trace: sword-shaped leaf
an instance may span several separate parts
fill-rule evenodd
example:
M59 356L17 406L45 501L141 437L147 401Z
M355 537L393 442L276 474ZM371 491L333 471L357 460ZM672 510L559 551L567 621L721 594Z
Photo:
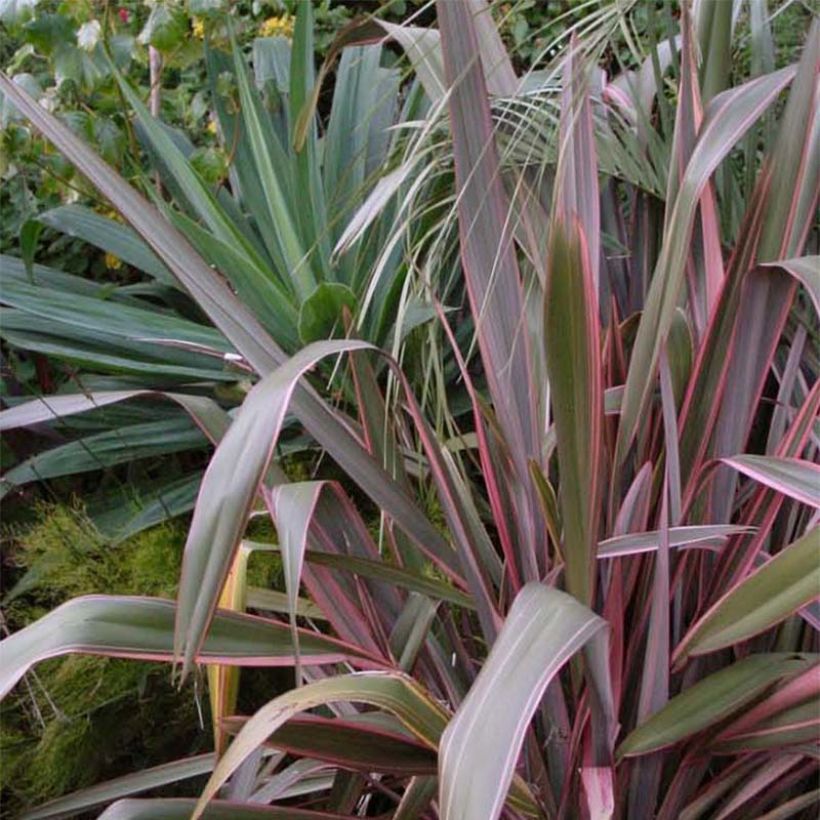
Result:
M176 607L173 601L156 598L96 595L76 598L59 607L37 621L0 642L3 663L0 672L0 698L5 696L31 666L45 659L72 653L79 653L145 660L169 661L173 659L173 627ZM241 666L293 666L294 660L290 629L283 623L243 614L218 611L214 617L210 631L194 660L201 663L217 663ZM372 668L381 664L356 647L314 632L304 631L299 635L304 663L332 663L345 660Z
M500 815L515 768L526 730L547 686L567 660L599 631L606 628L605 622L571 596L538 583L524 585L514 602L502 629L481 672L447 728L441 742L439 765L441 820L472 820L479 817L494 820Z
M770 628L813 601L820 595L820 528L816 526L769 561L727 592L694 624L678 646L673 656L673 664L682 665L690 655L701 655L745 640Z

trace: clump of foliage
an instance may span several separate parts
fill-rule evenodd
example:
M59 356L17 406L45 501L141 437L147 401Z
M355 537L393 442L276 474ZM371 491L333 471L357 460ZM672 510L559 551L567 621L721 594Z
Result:
M193 685L176 690L163 664L140 665L107 657L78 656L50 661L28 675L16 698L4 704L2 735L2 788L4 808L30 806L102 780L211 747L210 728L200 722L207 719L207 703L199 706ZM179 524L165 524L143 532L115 547L100 535L81 508L45 504L37 510L36 524L6 532L4 539L5 578L17 577L19 582L4 595L3 612L5 628L14 632L71 598L104 590L169 597L174 595L184 533Z
M207 666L218 753L207 785L184 801L120 799L102 817L248 816L331 817L549 818L812 817L816 812L820 544L816 421L820 404L816 214L820 156L817 116L820 24L815 20L795 67L773 71L770 19L754 6L755 59L741 69L730 65L735 4L706 0L696 5L599 3L541 70L520 76L483 0L438 1L436 29L367 20L346 31L314 76L309 3L298 6L285 101L271 42L262 80L251 84L242 50L217 51L216 112L224 135L241 121L248 142L226 185L214 193L127 82L120 83L168 191L142 178L142 195L28 96L0 77L3 94L85 174L131 226L131 250L156 281L183 291L200 309L150 322L120 291L103 318L91 297L75 308L112 346L131 340L131 369L144 371L139 394L112 380L93 392L58 394L3 410L0 427L56 424L151 394L181 406L215 448L198 485L175 601L110 594L75 598L4 640L0 693L15 692L26 674L54 654L92 652L173 663L185 681ZM34 285L17 262L3 260L12 285L3 297L22 318L46 315L59 326L57 352L69 359L81 344L90 375L121 376L53 306L62 275L43 269ZM347 119L341 133L317 113L322 82L339 50L343 67L370 66L368 74L337 73L334 98L384 82L404 115ZM293 684L249 716L236 672L241 666L287 668ZM620 76L599 71L610 45L645 16L652 32ZM282 460L294 443L320 448L339 480L287 475ZM248 558L259 552L282 557L277 589L256 587L248 579ZM388 35L401 45L416 79L406 85L372 44ZM413 307L427 341L406 369L401 320ZM149 773L138 772L82 804L88 807L139 793ZM377 171L356 161L387 136ZM276 533L250 529L268 516Z

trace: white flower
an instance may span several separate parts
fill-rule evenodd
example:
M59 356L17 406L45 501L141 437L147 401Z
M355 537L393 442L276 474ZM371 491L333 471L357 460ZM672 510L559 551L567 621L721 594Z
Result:
M93 51L99 41L101 32L101 25L99 21L95 19L83 24L77 31L77 43L79 48L88 52Z

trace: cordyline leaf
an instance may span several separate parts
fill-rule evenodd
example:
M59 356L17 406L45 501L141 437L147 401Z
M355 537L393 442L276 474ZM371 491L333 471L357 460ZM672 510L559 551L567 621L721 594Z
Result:
M606 627L606 623L571 596L538 583L531 583L524 586L514 601L507 618L482 670L442 737L439 762L439 801L442 820L485 818L495 820L502 810L527 727L547 686L567 660L598 632Z
M807 256L799 258L777 261L779 262L764 263L761 267L779 267L785 270L797 279L805 288L812 301L819 317L820 315L820 256Z
M815 221L817 200L820 193L820 119L818 115L817 77L820 70L820 20L815 18L812 23L783 115L773 153L764 161L759 192L753 195L759 227L742 227L741 231L749 234L753 256L748 270L738 269L728 286L737 292L738 300L732 319L735 324L731 355L727 357L723 396L711 446L711 456L721 457L743 452L776 348L789 314L797 287L793 278L777 268L761 268L751 262L769 262L801 254L808 233ZM721 466L712 483L712 510L721 517L729 514L737 478L731 470Z
M532 382L532 370L527 342L522 285L514 250L512 231L508 223L509 203L503 185L495 142L486 85L479 55L479 44L472 14L467 4L441 1L437 6L447 80L450 87L449 104L455 166L462 265L479 346L496 415L520 477L524 480L528 473L527 460L540 457L540 441L537 435Z
M354 674L324 679L287 692L270 702L247 721L215 769L198 802L192 816L192 820L201 816L222 785L250 754L268 739L270 735L292 717L311 708L336 702L365 703L387 711L396 716L413 735L433 750L437 749L438 740L446 724L448 715L416 682L402 673L386 672L375 674Z
M790 800L785 801L775 808L757 817L756 820L786 820L796 815L804 809L817 805L820 801L820 789L815 789Z
M553 212L559 221L570 226L576 219L586 244L592 291L596 296L596 309L599 289L600 245L600 198L598 184L598 167L593 127L592 109L587 88L587 71L577 39L574 35L565 61L561 102L562 114L559 127L559 149L554 191Z
M3 664L0 673L0 698L4 697L32 665L49 658L71 653L78 653L170 662L173 658L173 627L176 605L166 599L125 596L84 596L67 602L34 623L0 642ZM210 631L195 660L201 663L218 663L242 666L292 666L294 661L290 631L285 624L249 615L220 611L214 616ZM354 646L313 632L303 631L300 635L304 663L332 663L343 659L369 667L383 665Z
M717 547L729 537L735 535L754 532L754 528L734 525L692 525L669 528L668 535L670 548L683 547L691 545L700 545L707 549ZM661 536L660 530L616 536L598 543L598 558L612 558L657 551Z
M584 603L592 601L598 523L600 514L599 463L602 450L603 409L598 308L586 242L579 224L554 221L552 227L545 299L546 359L556 431L560 480L559 491L564 537L567 589Z
M113 779L66 795L38 806L22 815L20 820L43 820L73 816L82 811L87 810L119 798L205 774L213 770L217 759L213 752L201 755L171 762Z
M715 746L715 754L735 754L741 752L752 752L760 750L780 750L800 744L810 744L815 742L820 732L820 715L817 708L817 700L816 696L810 700L772 716L744 733L735 735Z
M684 277L695 214L703 191L714 171L740 139L792 79L795 72L794 68L788 68L747 83L718 95L710 105L685 172L668 222L670 229L666 236L654 274L634 345L623 398L616 450L616 462L622 464L635 435L640 417L652 392L660 351L674 317Z
M820 508L820 465L806 460L795 458L779 458L771 456L739 455L721 460L745 475L791 498L816 508Z
M690 307L698 337L700 337L718 294L723 277L723 268L720 243L720 233L714 194L711 184L707 184L701 197L693 228L692 257L687 264L687 281ZM679 184L691 156L703 118L697 71L697 60L694 52L695 43L691 30L691 17L687 6L683 6L681 18L682 25L681 74L666 200L673 203L679 191ZM665 232L669 230L668 221L672 214L671 207L665 211L666 222Z
M737 713L775 682L783 678L803 671L815 661L811 657L784 653L752 655L699 681L668 701L666 705L628 735L616 750L619 758L646 754L668 747Z
M701 655L747 639L770 628L820 596L820 528L814 527L802 537L785 548L772 559L732 588L707 611L691 628L673 653L673 664L680 666L692 655Z
M436 753L427 745L402 733L398 726L380 724L372 720L374 713L364 713L368 721L351 718L331 718L313 715L301 715L293 718L278 728L266 741L266 745L296 756L323 761L346 769L368 773L375 771L405 776L436 774ZM226 720L226 729L238 732L247 719Z
M799 754L782 754L769 762L768 766L762 766L752 773L720 808L714 815L715 820L726 820L731 817L738 817L737 812L747 805L746 812L751 812L752 807L746 804L765 793L767 800L776 799L777 794L788 781L785 775L790 774L805 759Z
M386 583L423 594L434 599L446 601L468 609L474 609L474 604L468 595L442 581L425 577L389 563L351 556L312 551L305 553L305 560L309 563L324 566Z
M288 603L288 611L294 642L294 650L296 657L295 675L297 687L301 684L301 665L299 661L298 631L296 622L297 610L297 603L310 523L325 482L315 481L313 482L299 482L275 487L270 495L274 523L276 527L282 557Z
M722 730L714 742L718 746L725 742L744 735L753 734L766 722L797 705L810 701L815 703L820 693L820 663L815 663L809 668L779 687L766 698Z
M36 103L31 97L0 72L0 89L22 114L58 148L120 212L176 277L232 345L259 374L267 374L287 358L249 309L242 304L214 270L203 261L180 232L167 222L153 206L97 155L63 123ZM293 410L305 427L360 487L424 549L428 548L442 555L450 552L444 539L407 495L361 446L341 417L324 404L310 388L299 386L294 391Z
M271 459L286 411L299 378L323 357L365 347L365 343L329 341L310 345L264 379L251 390L231 426L217 448L204 476L185 547L178 599L175 651L183 660L183 673L189 671L206 631L234 554L242 537L251 507Z
M198 815L211 820L301 820L354 820L353 816L306 810L290 806L282 807L256 805L248 803L220 800L213 802ZM129 799L116 802L101 815L98 820L189 820L196 805L195 800L182 798L143 800Z

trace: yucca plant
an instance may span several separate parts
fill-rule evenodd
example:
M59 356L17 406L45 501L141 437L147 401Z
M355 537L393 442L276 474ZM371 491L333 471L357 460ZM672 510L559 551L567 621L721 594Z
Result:
M312 5L301 4L292 43L283 37L258 38L252 43L252 75L240 47L231 44L228 25L210 24L214 40L205 48L211 121L220 135L227 166L227 184L214 186L200 166L199 154L186 136L153 118L138 92L123 78L118 78L124 98L133 109L135 129L146 151L153 173L136 172L141 186L209 264L214 266L286 353L324 336L345 335L344 308L358 335L379 345L399 348L409 330L432 317L431 310L403 291L406 267L398 250L376 264L392 221L389 204L354 250L331 258L331 251L351 216L374 187L377 170L399 149L402 136L396 125L422 115L425 100L417 83L400 91L401 70L386 67L382 45L352 46L341 51L332 103L321 133L315 119L299 122L299 114L314 86ZM0 260L4 284L2 338L16 350L44 354L69 372L68 392L108 390L171 391L210 397L228 410L244 396L249 370L220 331L210 326L162 261L134 232L111 215L70 203L40 215L41 223L85 241L146 275L143 281L123 285L121 276L95 283L4 255ZM155 401L105 409L65 422L59 432L67 441L20 463L4 475L4 493L29 483L195 450L206 448L208 440L187 415ZM190 510L201 479L200 459L183 456L182 464L157 483L150 473L133 485L117 486L94 502L95 517L102 529L120 539L164 518ZM155 192L155 173L163 182L164 195ZM299 151L293 147L297 126L301 134Z
M177 398L218 443L196 500L176 601L102 596L77 599L3 641L3 694L41 659L75 651L167 660L187 675L210 666L218 734L236 734L220 756L148 771L42 807L30 816L45 817L111 801L205 769L213 772L199 800L125 799L108 807L105 817L629 817L810 817L817 810L818 593L820 589L817 339L818 259L807 254L820 181L817 108L820 27L815 21L798 64L732 84L718 49L731 42L732 4L700 2L695 20L684 3L677 52L676 106L662 199L601 155L616 134L637 162L635 143L660 156L657 113L668 105L658 45L644 70L609 82L590 70L591 49L574 39L560 55L560 124L545 162L526 150L523 164L510 153L545 117L515 73L482 1L438 2L438 32L397 28L420 74L444 88L437 107L449 115L460 274L476 352L466 345L429 283L440 335L467 393L472 423L451 412L456 437L439 436L396 361L354 337L312 342L291 357L194 250L182 233L62 126L4 78L0 87L120 211L259 378L232 420L216 404ZM347 475L346 482L288 482L273 454L289 411ZM233 715L229 666L292 665L295 685L250 717ZM283 561L286 603L274 593L243 596L250 609L287 612L288 620L242 614L242 564L250 550L277 550ZM101 392L21 405L0 414L5 429L124 400L128 394ZM354 388L342 407L332 408L304 376L324 358L343 355ZM245 539L248 519L268 513L278 531L276 544ZM760 161L754 125L767 114L777 125ZM379 510L378 538L371 529L354 487L370 497ZM738 227L729 215L748 179L755 180ZM443 243L418 244L417 260L436 260ZM385 400L376 361L389 369L388 388L399 400ZM513 123L498 108L535 112ZM741 180L731 162L741 148L746 155ZM767 27L756 4L755 26Z

